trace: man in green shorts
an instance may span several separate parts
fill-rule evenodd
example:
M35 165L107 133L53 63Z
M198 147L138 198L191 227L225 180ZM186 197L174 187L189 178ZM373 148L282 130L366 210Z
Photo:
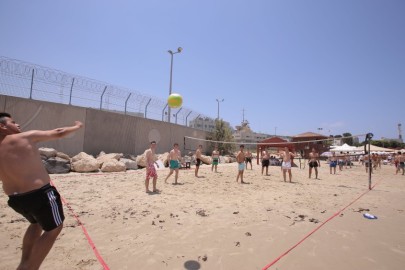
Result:
M166 183L167 183L167 179L173 174L173 171L175 171L175 180L174 185L178 184L177 182L180 165L179 161L181 157L181 153L179 149L179 146L176 142L174 145L174 148L170 151L169 156L169 164L170 172L168 176L166 177L165 182Z
M217 166L219 163L219 153L218 148L219 147L215 146L214 151L212 153L212 166L211 171L212 169L212 172L215 167L215 172L217 172Z

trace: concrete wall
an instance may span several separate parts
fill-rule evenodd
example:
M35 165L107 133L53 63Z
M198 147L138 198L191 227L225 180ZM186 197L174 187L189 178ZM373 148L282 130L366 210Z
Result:
M5 111L5 108L6 96L4 96L0 95L0 111L3 112Z
M184 136L196 137L205 139L207 134L203 131L175 124L115 113L61 104L26 99L0 95L0 110L5 111L11 114L14 120L20 124L23 130L47 130L72 125L76 119L84 123L84 128L68 138L42 143L38 146L51 147L68 154L72 156L82 151L90 154L97 155L101 151L108 153L114 152L137 155L143 153L149 146L150 141L154 140L158 142L157 153L169 152L175 142L178 142L184 156L189 150L184 151ZM195 150L198 144L202 144L205 150L207 145L198 141L186 140L186 148Z

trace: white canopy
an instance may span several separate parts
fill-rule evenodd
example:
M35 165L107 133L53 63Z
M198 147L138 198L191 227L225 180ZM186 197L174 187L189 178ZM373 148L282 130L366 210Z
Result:
M386 148L380 147L372 145L370 145L370 151L373 152L394 152L397 150ZM359 146L361 147L357 147L358 151L364 151L364 146ZM367 148L368 150L368 145Z
M330 150L330 151L335 152L359 152L363 150L364 149L359 150L358 148L353 146L349 146L349 145L345 143L345 144L341 145L343 146L338 146Z

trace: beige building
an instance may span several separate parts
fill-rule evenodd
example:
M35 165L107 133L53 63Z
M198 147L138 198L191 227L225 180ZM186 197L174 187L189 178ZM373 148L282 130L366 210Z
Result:
M216 120L208 117L197 117L189 122L189 127L201 130L208 132L213 132L215 129L215 124ZM229 122L224 121L225 126L232 130L232 129Z
M275 137L275 135L272 135L263 133L259 133L252 131L247 120L246 120L242 122L240 126L236 126L236 129L233 134L234 141L238 143L257 143L264 140L268 138ZM287 136L278 136L280 135L276 136L284 139L290 141L291 138Z

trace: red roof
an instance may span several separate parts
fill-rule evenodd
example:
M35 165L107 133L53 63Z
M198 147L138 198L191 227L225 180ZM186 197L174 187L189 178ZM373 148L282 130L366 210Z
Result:
M268 138L263 140L258 143L258 144L269 143L281 143L288 142L288 141L283 139L279 137L270 137L272 138Z
M260 141L257 145L257 149L264 147L267 148L272 147L281 148L288 147L291 149L289 150L296 148L293 146L295 145L290 142L279 137L273 137Z

